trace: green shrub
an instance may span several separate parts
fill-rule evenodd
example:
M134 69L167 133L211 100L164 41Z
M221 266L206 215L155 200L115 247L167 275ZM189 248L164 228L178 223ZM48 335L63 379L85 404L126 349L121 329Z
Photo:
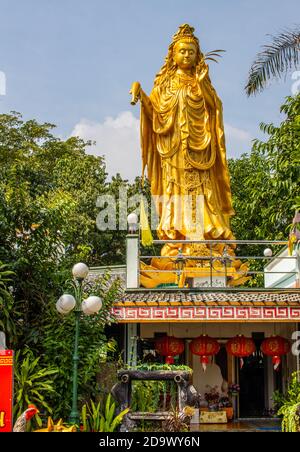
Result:
M103 404L103 410L99 401L97 405L90 399L90 403L83 405L81 414L83 426L83 431L88 432L114 432L122 421L123 417L129 412L129 408L127 408L118 414L116 414L116 406L115 402L111 399L111 395L109 393L106 400Z
M274 401L278 401L281 405L278 411L278 415L282 415L282 431L287 432L295 432L300 431L299 412L300 414L300 372L294 372L291 377L291 380L288 387L286 394L282 395L281 399L276 391L275 396L276 397L272 396Z
M45 400L47 396L47 400L50 394L55 392L53 385L53 376L58 373L58 368L54 366L42 367L40 361L40 357L35 357L32 351L28 347L23 351L17 351L15 358L14 383L15 398L14 409L14 417L15 419L23 413L27 409L29 404L35 404L39 411L43 410L48 414L52 414L52 409ZM42 423L40 417L36 414L35 419L40 427Z

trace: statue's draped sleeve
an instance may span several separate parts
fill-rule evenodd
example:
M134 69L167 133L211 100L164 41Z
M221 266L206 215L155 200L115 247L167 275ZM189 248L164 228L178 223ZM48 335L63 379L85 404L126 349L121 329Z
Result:
M162 174L161 163L161 159L160 155L157 150L156 145L156 135L153 131L153 118L149 118L149 113L142 102L141 106L140 125L142 157L142 180L144 177L145 170L147 166L147 171L148 179L150 183L151 187L151 194L159 196L163 195Z

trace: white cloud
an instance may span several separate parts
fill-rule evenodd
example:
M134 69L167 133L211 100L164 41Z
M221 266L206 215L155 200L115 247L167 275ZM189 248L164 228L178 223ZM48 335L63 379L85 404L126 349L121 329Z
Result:
M242 129L237 128L229 124L225 123L224 125L225 131L226 146L227 152L227 157L237 157L246 152L249 153L252 146L251 142L253 138L251 134L247 131Z
M139 120L129 111L123 111L116 118L108 117L102 122L96 122L85 119L81 119L79 123L75 125L71 135L78 136L86 140L96 141L96 144L87 149L89 154L98 155L104 155L109 176L112 176L119 172L123 178L132 180L137 176L141 175L141 155L139 133Z
M141 156L139 132L139 120L129 111L125 111L118 114L116 118L110 117L105 118L103 122L97 122L86 119L81 119L79 123L75 125L71 135L78 136L86 140L96 141L96 144L87 149L89 153L95 155L104 155L107 167L107 171L110 177L119 172L122 177L132 181L136 176L141 175ZM229 124L225 124L225 132L228 157L236 157L245 152L249 152L251 148L251 134L247 131L235 127Z

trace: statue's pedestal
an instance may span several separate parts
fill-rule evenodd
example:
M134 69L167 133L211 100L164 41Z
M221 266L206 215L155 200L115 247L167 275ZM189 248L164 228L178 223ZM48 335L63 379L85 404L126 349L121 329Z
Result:
M213 287L218 288L238 286L247 282L250 278L247 274L249 268L246 262L242 263L238 258L232 258L229 263L221 261L222 259L216 259L211 263L207 263L204 265L197 265L197 263L187 258L179 263L181 268L179 268L178 259L172 258L161 259L159 258L152 258L150 266L140 261L140 282L142 286L150 289L160 287L162 284L167 285L176 285L180 288L188 287L197 288L208 288Z

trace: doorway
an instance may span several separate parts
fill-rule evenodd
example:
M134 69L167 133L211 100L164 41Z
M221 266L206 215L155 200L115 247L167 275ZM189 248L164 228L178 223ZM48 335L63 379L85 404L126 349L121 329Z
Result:
M240 390L239 399L239 417L261 417L265 415L265 388L267 380L267 364L266 359L260 350L260 346L264 338L264 333L253 333L252 336L256 346L256 351L248 357L244 358L244 362L243 367L238 369Z

